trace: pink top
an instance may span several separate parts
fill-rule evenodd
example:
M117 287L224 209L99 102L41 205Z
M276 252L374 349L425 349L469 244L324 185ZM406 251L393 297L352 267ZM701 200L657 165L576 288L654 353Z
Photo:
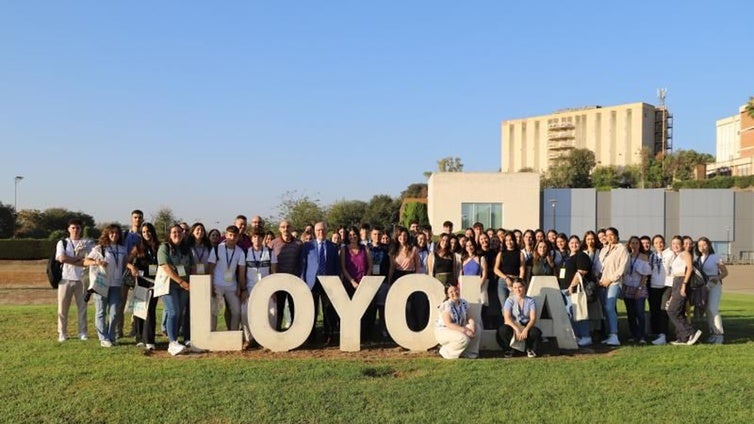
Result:
M416 271L415 266L416 249L412 248L406 255L404 249L400 249L394 259L394 265L396 270L405 271Z

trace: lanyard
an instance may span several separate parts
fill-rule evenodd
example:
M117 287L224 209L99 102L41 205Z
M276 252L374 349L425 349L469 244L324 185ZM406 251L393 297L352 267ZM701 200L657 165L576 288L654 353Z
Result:
M451 301L451 307L453 311L453 313L457 318L458 322L455 324L461 325L465 324L464 323L465 319L463 319L463 309L459 303L458 307L457 309L455 303Z
M629 275L634 273L633 272L635 267L635 264L638 259L638 255L632 259L630 263L630 270Z
M120 253L119 253L117 248L113 249L113 248L112 244L109 249L110 252L113 257L114 257L116 265L116 269L120 269L121 268L120 263Z
M226 265L229 269L234 257L236 250L234 246L233 251L230 257L230 259L228 259L228 248L226 244L225 256L226 258Z
M204 261L205 254L208 255L208 251L205 246L199 246L202 248L198 249L195 245L192 249L196 258L196 262L199 263L203 263Z

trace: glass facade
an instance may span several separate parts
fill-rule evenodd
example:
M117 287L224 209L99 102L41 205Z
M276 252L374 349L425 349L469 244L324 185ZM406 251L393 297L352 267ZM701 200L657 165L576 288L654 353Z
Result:
M462 229L469 228L476 222L481 222L484 226L484 228L502 228L502 203L461 203L462 211Z

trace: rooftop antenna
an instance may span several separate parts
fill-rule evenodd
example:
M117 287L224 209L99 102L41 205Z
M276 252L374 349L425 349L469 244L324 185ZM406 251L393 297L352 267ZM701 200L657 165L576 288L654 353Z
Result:
M664 108L665 106L665 101L667 94L667 89L665 88L660 88L658 89L657 90L657 96L659 100L659 106Z

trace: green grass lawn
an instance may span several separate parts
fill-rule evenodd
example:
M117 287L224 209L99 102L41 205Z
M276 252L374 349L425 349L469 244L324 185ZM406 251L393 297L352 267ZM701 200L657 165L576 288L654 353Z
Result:
M500 357L453 361L397 354L388 359L363 359L363 355L340 355L336 358L292 358L290 354L271 355L259 360L237 352L171 357L161 352L147 357L130 340L109 350L99 347L91 324L94 309L90 310L90 341L56 342L54 306L0 306L0 421L9 423L42 422L119 422L138 423L211 422L224 423L247 422L505 422L518 423L541 422L715 422L751 423L754 410L754 295L725 295L722 307L726 332L726 345L622 347L602 354L556 355L533 359ZM75 329L75 314L72 307L70 329Z

